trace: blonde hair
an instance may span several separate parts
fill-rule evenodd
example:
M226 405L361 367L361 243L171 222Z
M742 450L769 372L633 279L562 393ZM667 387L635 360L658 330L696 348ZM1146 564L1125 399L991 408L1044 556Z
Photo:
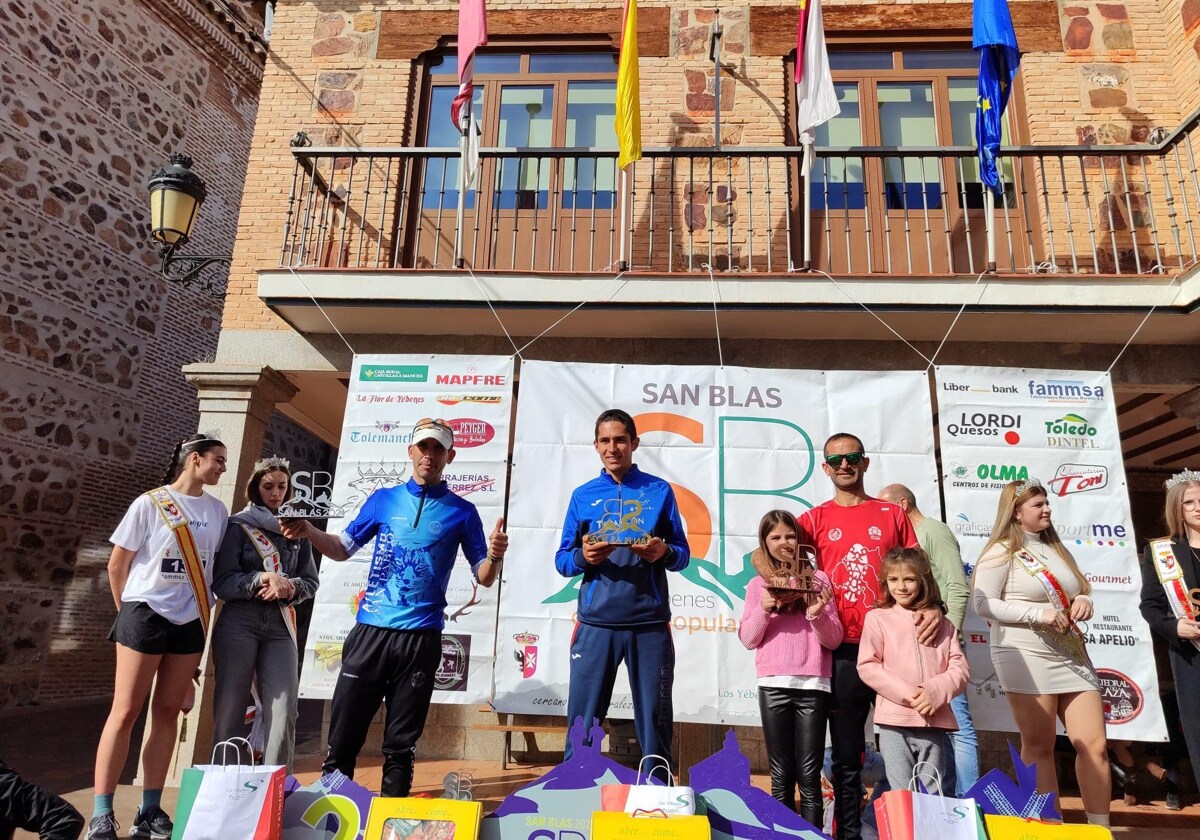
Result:
M920 594L909 609L916 611L922 610L938 605L941 600L940 592L931 568L931 562L925 551L919 548L909 548L897 547L889 551L882 561L879 585L879 594L875 607L884 608L893 606L896 602L887 585L887 576L896 568L906 566L912 569L920 580Z
M1200 488L1200 482L1194 481L1183 481L1173 486L1167 491L1164 509L1164 518L1167 524L1168 534L1171 539L1178 539L1187 537L1187 530L1182 513L1183 497L1187 490L1193 488Z
M996 517L990 537L980 556L985 556L993 546L999 546L1007 551L1007 556L995 561L988 561L995 564L1011 564L1014 552L1022 547L1026 541L1025 533L1016 519L1016 512L1023 505L1038 496L1047 497L1047 492L1043 486L1022 481L1011 481L1004 486L1001 492ZM1075 560L1061 540L1052 524L1037 535L1038 541L1050 547L1066 564L1079 584L1082 595L1091 594L1091 586L1080 570Z

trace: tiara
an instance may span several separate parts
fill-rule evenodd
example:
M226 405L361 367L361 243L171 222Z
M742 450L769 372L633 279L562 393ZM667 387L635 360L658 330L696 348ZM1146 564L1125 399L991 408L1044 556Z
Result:
M1018 497L1030 491L1031 489L1036 488L1044 489L1044 488L1040 480L1036 478L1030 478L1018 484L1015 491L1015 497Z
M273 456L257 460L254 464L253 472L265 471L273 469L282 469L286 470L290 469L290 464L289 460L278 456Z
M1165 482L1165 488L1169 490L1180 484L1190 482L1196 482L1200 483L1200 471L1186 469L1172 476Z
M206 442L221 442L219 429L205 432L198 432L202 437L196 440L187 441L183 441L181 445L184 448L190 448Z

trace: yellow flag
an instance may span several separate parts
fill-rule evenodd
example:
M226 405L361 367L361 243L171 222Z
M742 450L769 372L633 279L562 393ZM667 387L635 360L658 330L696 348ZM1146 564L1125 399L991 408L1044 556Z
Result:
M626 0L617 78L615 127L619 148L618 167L623 168L642 157L637 29L637 9L636 0Z

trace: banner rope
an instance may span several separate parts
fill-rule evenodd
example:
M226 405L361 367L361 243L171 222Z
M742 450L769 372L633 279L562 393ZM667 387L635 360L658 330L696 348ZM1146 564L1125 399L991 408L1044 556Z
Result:
M823 275L846 297L852 302L859 306L878 321L894 335L923 359L932 367L933 361L917 348L889 324L866 305L852 296L829 274L817 268L809 268L811 272ZM793 273L799 270L793 269L788 273Z
M515 351L514 355L521 359L521 352L495 308L485 287L481 280L476 276L470 266L464 262L463 266L475 282L483 295L484 299L496 320Z
M711 264L707 263L703 263L703 267L707 269L710 279L713 297L713 308L714 320L719 362L720 367L724 368L723 354L717 304L719 292L718 287Z
M519 348L517 355L548 333L584 306L594 301L588 299L581 302L532 339ZM615 291L602 302L606 303L614 298L630 280L626 278ZM601 293L627 273L627 270L619 273L612 278ZM611 267L611 263L604 268Z
M936 359L949 337L961 316L965 310L967 303L965 299L962 305L942 339L929 362L926 373L933 368ZM974 304L976 305L979 303L986 292L988 284L985 284ZM976 287L987 272L986 270L978 275L974 284Z
M1154 304L1148 311L1116 356L1105 372L1110 374L1124 353L1132 343L1158 307L1158 304ZM1175 284L1184 273L1200 262L1200 258L1193 258L1186 266L1182 267L1167 286L1168 289ZM1175 296L1178 297L1178 291Z
M352 358L356 356L356 352L320 303L315 297L310 289L301 276L296 271L294 267L288 265L288 269L296 280L299 281L312 301L338 336L343 342L351 353Z

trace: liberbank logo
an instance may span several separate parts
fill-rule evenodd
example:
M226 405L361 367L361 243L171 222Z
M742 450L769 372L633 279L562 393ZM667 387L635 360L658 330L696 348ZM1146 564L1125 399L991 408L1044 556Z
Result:
M1075 404L1082 405L1105 399L1105 392L1102 385L1087 385L1081 380L1055 379L1044 380L1029 380L1028 385L1028 395L1033 398L1061 404Z
M414 365L364 365L360 370L360 381L395 382L426 382L428 378L428 366Z

